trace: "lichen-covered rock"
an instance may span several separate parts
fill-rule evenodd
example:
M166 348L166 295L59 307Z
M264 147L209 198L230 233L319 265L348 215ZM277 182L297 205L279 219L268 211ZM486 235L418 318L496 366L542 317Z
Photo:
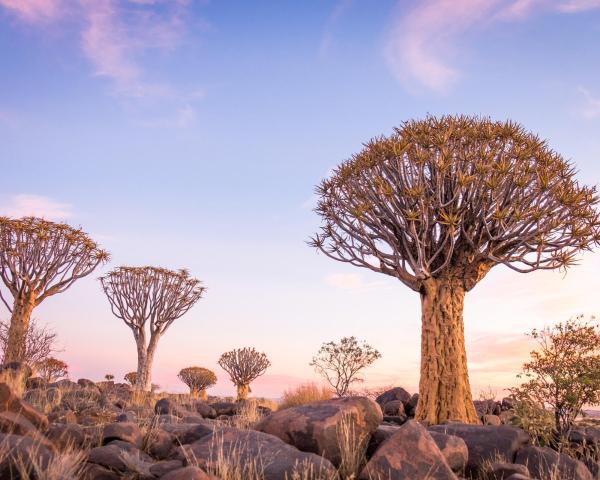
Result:
M324 456L335 465L339 465L341 459L339 438L340 432L340 424L343 420L349 423L353 429L356 442L368 441L383 419L380 407L373 401L365 397L350 397L338 399L321 401L278 411L268 416L255 425L256 430L274 435L289 444L294 446L300 450Z
M515 463L521 464L526 466L532 476L542 479L549 478L556 478L574 480L593 480L592 475L584 463L564 454L561 454L547 447L538 447L529 445L520 449L517 453Z
M234 458L243 465L258 461L257 467L264 467L264 480L281 480L287 477L291 479L300 466L308 467L311 473L301 478L308 480L320 480L324 478L332 478L335 474L335 468L328 460L312 453L302 452L292 446L285 443L275 436L252 430L239 430L228 426L214 431L191 444L179 447L176 458L184 461L193 457L200 467L206 469L217 462L219 457L227 459Z
M510 463L514 463L516 452L523 446L529 443L529 435L524 431L518 428L506 425L498 426L492 426L461 424L434 425L428 430L457 436L463 439L467 446L469 453L466 472L473 475L477 474L485 464L502 459Z
M451 469L432 437L424 427L413 420L407 422L402 426L378 448L360 474L358 479L365 480L379 479L392 480L414 480L418 479L439 480L457 480L458 478Z

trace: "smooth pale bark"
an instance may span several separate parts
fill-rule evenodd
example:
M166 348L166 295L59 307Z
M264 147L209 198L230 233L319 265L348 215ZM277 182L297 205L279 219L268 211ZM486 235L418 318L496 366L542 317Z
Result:
M250 392L250 388L249 385L237 385L237 399L238 401L247 399L248 396Z
M202 401L206 401L208 397L206 388L191 388L190 391L190 397L196 399L198 399Z
M138 363L136 383L135 386L136 390L146 391L150 391L151 387L151 372L155 350L158 342L159 336L152 336L148 345L146 347L145 334L134 335L136 340L138 357Z
M25 360L26 348L26 338L32 313L36 303L35 295L31 294L25 294L16 298L13 304L13 308L8 335L7 346L4 358L5 363Z
M421 291L422 319L421 352L421 364L419 390L419 400L416 413L416 419L433 425L449 421L457 421L467 423L479 423L478 417L473 404L468 374L464 335L463 312L465 290L463 278L449 277L424 280Z

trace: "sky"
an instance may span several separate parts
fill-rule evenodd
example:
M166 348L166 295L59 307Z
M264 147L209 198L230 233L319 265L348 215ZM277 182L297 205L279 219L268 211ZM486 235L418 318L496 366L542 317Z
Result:
M99 380L108 372L119 378L136 368L136 349L131 331L113 315L96 278L118 265L150 265L187 269L207 286L206 295L185 316L177 320L160 341L152 380L168 391L186 390L175 374L193 364L214 369L220 379L212 393L232 396L234 388L217 364L221 352L250 345L267 354L273 365L253 386L253 395L276 397L299 383L319 380L309 363L322 343L353 335L377 348L383 356L365 371L365 387L398 385L417 391L420 355L420 303L418 295L393 278L329 260L305 244L318 227L313 186L372 137L389 133L403 121L432 114L475 114L518 121L576 164L580 181L597 185L600 175L600 0L315 0L303 1L85 0L0 0L0 214L12 216L35 215L81 227L112 255L110 263L39 306L33 316L58 334L62 358L70 365L71 377ZM521 274L497 266L466 298L464 319L472 390L499 392L512 385L532 346L525 333L581 313L593 315L600 311L597 288L599 253L588 253L568 273L544 272Z

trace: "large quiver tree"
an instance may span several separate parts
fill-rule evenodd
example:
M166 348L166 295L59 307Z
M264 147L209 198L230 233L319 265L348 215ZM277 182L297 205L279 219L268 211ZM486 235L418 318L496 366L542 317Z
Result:
M323 220L321 231L310 242L331 258L395 277L421 295L422 325L420 395L417 418L434 424L449 420L477 422L477 415L473 406L467 370L462 312L465 293L473 288L494 265L502 264L519 272L570 267L579 251L588 249L598 242L600 232L595 188L581 185L576 181L574 168L543 141L513 122L495 122L485 118L444 116L406 122L391 135L370 141L361 152L342 164L316 188L320 199L316 210Z
M175 320L185 314L201 297L205 289L199 280L192 278L186 270L173 271L162 268L150 267L131 267L123 266L117 268L100 278L103 289L110 303L113 314L124 321L132 331L137 347L138 365L135 388L146 391L150 389L150 372L159 339Z
M26 350L26 338L32 312L44 299L67 290L75 281L88 275L100 264L106 262L109 257L107 252L103 250L80 229L76 229L65 224L51 222L40 218L26 217L19 219L0 217L0 278L12 298L9 302L0 289L0 298L11 313L11 318L4 361L8 362L25 360Z

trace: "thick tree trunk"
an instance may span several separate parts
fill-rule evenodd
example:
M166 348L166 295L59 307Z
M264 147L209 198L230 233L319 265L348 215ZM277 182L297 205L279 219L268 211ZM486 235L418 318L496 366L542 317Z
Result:
M462 278L439 278L425 280L421 292L422 316L421 363L418 405L416 415L417 419L433 425L449 421L458 421L468 423L478 423L478 417L473 404L468 375L464 336L463 311L465 290Z
M8 333L7 347L4 358L5 363L17 361L25 361L26 347L26 338L32 312L35 306L35 296L31 294L17 297L14 302L10 325Z
M206 401L207 399L207 393L206 388L190 388L190 396L191 398L198 399L202 401Z
M249 392L250 394L250 389L249 385L237 385L237 401L243 400L247 399Z

